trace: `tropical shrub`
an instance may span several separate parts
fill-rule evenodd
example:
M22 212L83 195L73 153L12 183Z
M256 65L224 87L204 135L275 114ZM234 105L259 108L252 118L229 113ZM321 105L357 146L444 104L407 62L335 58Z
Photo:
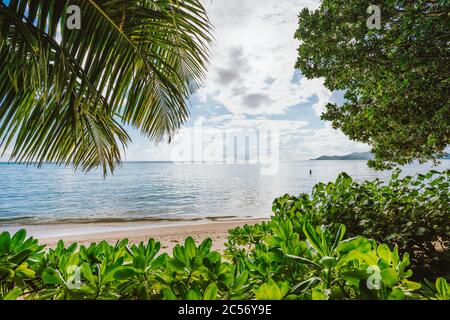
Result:
M185 299L189 300L210 299L410 299L415 298L438 299L449 299L449 288L444 279L438 279L435 285L427 281L420 293L421 284L408 280L413 273L409 268L409 254L400 257L397 247L392 250L385 244L378 244L361 236L345 239L345 226L338 225L333 233L327 228L314 227L306 222L303 226L301 234L295 232L291 221L278 219L271 220L272 233L234 259L238 262L232 264L228 258L230 251L223 255L211 250L211 239L206 239L198 245L189 236L184 244L175 246L172 256L159 254L160 244L153 239L145 243L129 245L126 239L111 245L105 242L78 247L75 243L67 247L61 240L55 248L44 252L33 238L26 239L23 229L11 237L6 231L1 234L1 274L0 279L1 299L86 299Z
M361 235L387 244L391 247L397 246L401 253L412 253L411 260L413 270L417 279L425 277L450 277L450 170L442 172L432 171L426 174L420 174L416 177L407 176L400 179L400 171L396 170L387 184L377 180L358 183L345 173L340 174L335 182L315 184L311 195L303 194L297 197L286 195L275 200L273 204L273 210L276 216L281 216L296 222L298 228L299 222L305 219L311 220L314 225L324 225L328 226L337 223L346 224L348 234L352 236Z
M274 214L270 221L251 226L247 225L230 230L225 252L211 251L212 241L206 238L199 245L189 236L182 245L176 245L171 254L160 253L161 244L153 239L137 244L129 244L126 238L112 245L104 241L87 246L74 244L66 246L62 240L53 248L45 248L22 230L12 236L7 232L0 233L0 299L178 299L194 300L207 299L292 299L299 300L348 299L417 299L450 300L450 286L444 277L434 278L432 274L426 274L427 280L413 275L423 257L422 251L429 247L419 241L434 241L435 237L428 230L410 235L399 226L388 226L383 221L375 222L375 213L383 206L391 223L402 222L410 212L414 223L403 228L427 228L440 221L443 225L433 227L436 233L448 230L446 194L442 189L448 184L448 172L435 177L436 172L414 178L399 179L396 175L386 186L377 181L358 184L343 174L333 183L316 185L311 196L303 194L298 197L284 196L274 201ZM442 257L432 253L438 259L445 259L448 241L445 232L437 236L443 244ZM391 232L402 231L408 239L384 236L383 225ZM363 223L351 215L355 213L369 221ZM426 216L420 219L416 205L421 207ZM399 206L396 221L392 202ZM358 224L354 225L335 222L340 219ZM444 210L444 216L440 216L438 208ZM334 216L325 217L321 210ZM352 206L345 212L345 203ZM425 180L429 180L429 186L424 186ZM411 190L414 185L417 192Z
M9 233L5 232L0 234L0 299L14 299L25 292L29 292L33 290L35 286L36 271L39 260L43 257L42 250L45 246L39 246L37 241L31 237L27 239L25 230L21 230L11 237Z
M424 286L422 292L423 295L429 299L434 300L450 300L450 286L445 279L441 278L438 278L435 283L435 284L432 283L427 280L424 281Z
M329 299L394 299L417 298L415 291L422 286L418 283L408 280L413 273L409 268L409 255L405 254L401 258L397 247L392 250L385 244L378 244L361 236L345 239L346 229L344 225L334 226L334 233L329 229L313 226L306 221L303 225L299 234L295 231L290 220L272 219L273 233L253 249L247 252L246 260L254 282L254 292L256 298L261 297L265 299L312 299L316 300Z

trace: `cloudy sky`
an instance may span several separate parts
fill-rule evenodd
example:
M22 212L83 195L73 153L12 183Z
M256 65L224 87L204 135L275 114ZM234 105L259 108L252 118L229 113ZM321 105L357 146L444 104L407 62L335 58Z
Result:
M320 120L320 115L327 102L341 99L339 94L329 92L322 84L322 79L307 80L300 72L294 70L297 53L298 42L293 37L298 25L297 16L301 9L305 7L316 9L321 1L310 0L205 0L211 21L215 28L215 42L212 49L212 58L204 85L190 100L191 117L176 137L171 145L165 144L156 145L134 130L130 132L133 142L126 151L124 159L130 161L172 160L172 150L175 145L187 145L191 128L201 123L203 127L221 130L240 129L270 130L276 128L280 135L280 160L302 160L323 155L345 154L357 151L368 151L369 147L349 140L341 132L333 130L329 124ZM8 152L1 160L7 160Z
M175 139L174 144L187 143L186 132L191 127L200 123L204 126L224 129L233 128L251 128L262 130L277 128L280 133L280 156L282 160L302 160L326 154L342 154L369 150L368 146L350 141L340 132L332 129L330 124L319 119L325 105L330 101L338 101L339 95L326 90L320 79L307 80L294 67L299 43L293 37L297 24L297 13L305 6L311 9L317 8L320 1L308 0L213 0L206 3L210 18L215 28L215 41L212 53L212 59L204 86L191 99L191 118ZM161 144L157 146L133 132L133 144L127 149L126 160L170 160L172 146Z

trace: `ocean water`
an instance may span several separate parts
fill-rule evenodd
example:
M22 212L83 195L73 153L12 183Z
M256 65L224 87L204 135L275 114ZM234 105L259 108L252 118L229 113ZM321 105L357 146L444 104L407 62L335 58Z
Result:
M258 165L244 164L227 165L215 164L177 164L161 162L127 162L111 176L104 179L99 171L84 173L75 172L70 168L48 164L41 168L16 164L0 163L0 226L36 224L155 220L214 219L224 217L270 217L272 200L286 193L295 194L310 193L314 183L334 180L340 172L346 172L358 181L377 178L384 180L389 177L390 171L379 172L366 167L366 161L298 161L300 162L281 162L278 174L271 176L262 176ZM443 161L438 167L414 164L403 168L403 175L412 175L432 169L443 170L450 168L450 161Z

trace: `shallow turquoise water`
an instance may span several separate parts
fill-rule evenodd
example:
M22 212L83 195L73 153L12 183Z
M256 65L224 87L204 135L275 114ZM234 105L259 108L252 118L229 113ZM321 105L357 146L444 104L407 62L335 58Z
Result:
M313 185L320 181L326 182L335 179L340 172L345 171L357 180L372 179L378 177L385 180L390 172L378 172L368 168L365 161L301 161L280 164L280 169L277 175L261 177L259 165L245 164L227 165L154 163L156 162L127 163L112 176L103 179L100 172L74 173L71 168L58 167L49 164L39 169L34 167L14 164L0 163L0 224L24 224L45 223L155 219L180 219L202 217L234 216L245 217L268 217L271 213L271 204L274 198L285 193L298 194L302 192L309 193ZM411 165L403 168L403 174L414 174L429 170L432 165ZM450 161L443 161L441 165L433 169L442 170L450 168Z

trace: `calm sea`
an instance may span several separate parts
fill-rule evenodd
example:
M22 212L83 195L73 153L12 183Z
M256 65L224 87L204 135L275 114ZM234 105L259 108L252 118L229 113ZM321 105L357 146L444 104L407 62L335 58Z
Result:
M281 163L279 173L272 176L261 176L259 165L240 164L234 165L178 164L155 162L127 163L113 175L104 179L100 172L75 173L69 168L59 167L49 164L40 169L30 166L4 163L0 163L0 225L10 225L110 221L122 221L207 218L212 219L220 217L268 217L271 213L271 206L273 199L286 193L295 194L310 193L312 186L319 181L327 182L335 179L340 172L346 172L357 180L380 178L384 180L389 176L390 172L377 172L367 167L365 161L301 161ZM411 165L403 168L403 174L412 175L430 170L431 165ZM450 161L444 161L435 170L444 170L450 168Z

